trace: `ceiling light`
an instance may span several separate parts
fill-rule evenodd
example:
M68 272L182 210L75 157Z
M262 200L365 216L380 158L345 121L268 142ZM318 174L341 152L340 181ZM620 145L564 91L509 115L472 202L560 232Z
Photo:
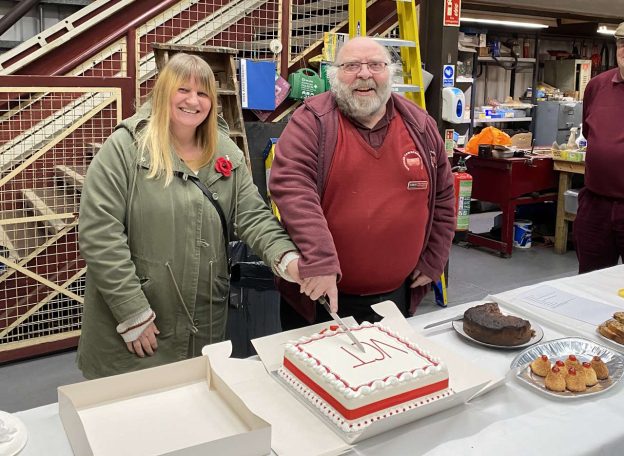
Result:
M479 19L475 18L461 17L460 20L462 22L473 22L485 24L507 26L511 27L524 28L530 28L535 29L548 28L548 25L536 23L528 22L509 21L505 20L487 19Z
M607 28L607 26L602 25L598 27L597 32L598 33L606 35L611 35L611 36L615 35L615 29L611 29Z

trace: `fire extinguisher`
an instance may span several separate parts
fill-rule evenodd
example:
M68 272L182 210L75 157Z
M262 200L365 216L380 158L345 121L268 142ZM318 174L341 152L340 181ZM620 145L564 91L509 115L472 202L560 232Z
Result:
M454 179L455 205L456 219L456 231L467 231L469 228L470 206L471 200L472 185L473 179L471 175L467 173L466 160L471 157L461 157L458 162L458 165L452 168Z

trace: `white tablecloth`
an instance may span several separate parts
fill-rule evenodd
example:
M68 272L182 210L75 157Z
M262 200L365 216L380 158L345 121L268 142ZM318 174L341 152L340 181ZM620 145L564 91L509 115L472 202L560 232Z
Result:
M506 384L466 404L418 421L357 444L352 453L366 455L386 454L469 455L505 454L505 456L534 454L571 455L624 455L624 398L622 382L603 394L582 399L555 399L541 395L510 377ZM59 417L57 403L17 413L27 426L29 433L28 444L20 455L38 456L43 455L63 456L72 454ZM548 282L557 288L591 299L605 302L624 309L624 299L617 296L617 290L624 287L624 265L602 271ZM508 374L510 363L519 351L490 349L464 341L452 330L450 323L424 332L427 336L478 364L503 375ZM426 324L459 314L475 303L470 303L422 315L408 320L419 332ZM544 341L570 336L554 314L539 316L531 315L544 328ZM514 297L530 286L496 295L513 304ZM591 331L583 336L602 342ZM580 335L577 327L573 335Z

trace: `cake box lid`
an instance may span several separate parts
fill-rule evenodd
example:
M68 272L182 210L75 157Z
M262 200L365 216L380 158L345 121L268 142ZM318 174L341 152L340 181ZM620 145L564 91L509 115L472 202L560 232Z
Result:
M488 390L488 385L501 385L505 378L500 378L486 369L473 365L447 349L416 333L393 302L387 301L373 306L374 310L385 318L380 321L381 325L407 338L446 363L449 373L449 386L452 390L453 394L396 415L391 416L373 423L360 432L346 433L333 426L302 399L298 398L282 384L274 373L282 364L285 344L304 336L316 333L328 327L331 321L251 340L266 370L265 374L287 394L279 396L284 402L283 413L277 418L284 423L275 422L257 410L259 414L272 423L274 439L281 434L282 426L297 420L296 415L314 418L318 424L312 429L302 426L297 426L299 430L304 430L308 433L318 433L312 440L324 440L340 437L335 448L336 452L344 451L344 442L352 444L425 417L464 403L479 393ZM356 325L355 321L351 316L343 319L347 325ZM299 442L297 448L305 448Z

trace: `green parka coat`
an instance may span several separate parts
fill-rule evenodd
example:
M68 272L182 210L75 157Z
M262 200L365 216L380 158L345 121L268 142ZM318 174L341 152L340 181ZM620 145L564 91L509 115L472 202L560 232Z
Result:
M149 155L140 156L135 141L137 129L149 115L149 108L144 108L122 123L105 142L88 169L80 206L79 238L81 254L88 264L82 330L78 351L78 365L86 378L96 378L155 366L199 355L204 344L224 340L229 282L222 228L217 212L199 188L186 178L175 176L170 186L164 187L164 179L147 179L150 163ZM225 123L221 121L216 155L212 162L199 170L198 177L213 193L224 212L231 232L251 246L273 270L283 254L296 248L261 198L245 164L243 154L229 137ZM117 325L147 310L149 306L156 313L155 323L161 333L157 336L158 348L154 355L140 358L127 350L125 342L115 329ZM227 156L233 165L232 174L227 178L215 170L214 159ZM173 151L174 170L189 175L193 173Z

